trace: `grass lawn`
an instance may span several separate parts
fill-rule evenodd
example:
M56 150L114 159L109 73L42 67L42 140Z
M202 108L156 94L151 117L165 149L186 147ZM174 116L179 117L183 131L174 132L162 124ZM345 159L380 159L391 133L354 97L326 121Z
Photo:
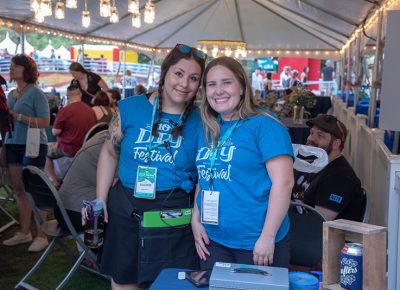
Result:
M0 289L4 290L13 289L18 282L31 268L42 253L31 253L27 251L29 244L24 244L11 247L7 247L2 244L2 241L9 238L20 228L17 224L0 233ZM32 276L28 282L37 288L43 290L50 289L54 289L64 277L69 269L72 265L72 261L59 247L55 247L36 273ZM78 269L73 276L64 289L72 289L76 290L91 289L95 290L110 289L110 282L106 280L84 271L85 270ZM8 202L5 207L13 216L17 217L18 215L15 202ZM8 222L7 217L0 211L0 227ZM76 249L75 243L70 240L69 245L71 249ZM35 227L32 221L32 235L35 231Z

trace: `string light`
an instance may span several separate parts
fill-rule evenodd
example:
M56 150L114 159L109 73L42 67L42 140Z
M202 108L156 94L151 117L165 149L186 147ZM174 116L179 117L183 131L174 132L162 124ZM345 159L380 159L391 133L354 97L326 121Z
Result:
M110 17L111 15L110 11L111 9L110 0L100 0L100 16L103 17Z
M140 12L138 11L134 13L133 12L132 19L132 26L136 28L140 28L141 27L141 23Z
M77 8L77 0L66 0L66 8L75 9Z
M139 12L139 0L129 0L130 2L128 6L128 12L132 13L133 14L137 12Z
M65 17L65 15L64 2L58 1L57 3L56 1L55 12L55 18L60 19L64 19Z
M91 20L90 16L90 12L87 9L87 0L85 0L85 9L86 10L82 11L82 26L86 28L88 28L90 25Z
M111 12L110 21L112 23L118 23L119 21L118 11L116 6L112 6L111 8Z
M148 1L145 6L144 17L144 22L148 23L150 24L154 22L155 16L155 9L154 4L152 4L151 0L148 0Z

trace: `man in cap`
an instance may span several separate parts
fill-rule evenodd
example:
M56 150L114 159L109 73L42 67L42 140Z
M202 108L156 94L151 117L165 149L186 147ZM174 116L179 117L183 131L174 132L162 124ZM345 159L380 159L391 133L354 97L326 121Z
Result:
M344 124L332 115L320 114L315 118L310 120L306 123L310 128L310 134L307 139L307 145L318 147L323 149L327 152L329 163L319 172L310 179L308 186L304 192L304 202L313 207L324 216L326 220L330 220L342 218L350 220L361 221L364 213L366 198L360 182L351 166L342 154L342 152L347 134L347 130Z

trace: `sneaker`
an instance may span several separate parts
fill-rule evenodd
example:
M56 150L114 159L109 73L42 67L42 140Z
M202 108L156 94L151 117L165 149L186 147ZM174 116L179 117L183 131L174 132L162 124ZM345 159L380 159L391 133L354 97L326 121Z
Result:
M28 243L32 241L32 237L31 233L27 234L24 234L20 232L16 232L12 238L3 241L3 245L8 246L13 246L25 243Z
M28 249L29 252L39 252L43 250L48 246L48 242L47 238L40 237L36 237L33 241L32 243Z

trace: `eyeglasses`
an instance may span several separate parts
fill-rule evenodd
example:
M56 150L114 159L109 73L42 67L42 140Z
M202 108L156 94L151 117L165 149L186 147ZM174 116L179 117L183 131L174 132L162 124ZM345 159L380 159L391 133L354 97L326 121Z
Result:
M343 140L345 136L344 130L343 130L341 122L339 122L335 116L329 115L325 115L324 117L324 121L326 121L328 123L336 123L336 125L338 128L341 134L341 136L336 136Z
M182 53L187 55L190 54L191 51L195 57L200 60L205 61L207 57L207 54L202 51L197 49L193 47L188 46L184 44L178 44L174 47L177 49Z

